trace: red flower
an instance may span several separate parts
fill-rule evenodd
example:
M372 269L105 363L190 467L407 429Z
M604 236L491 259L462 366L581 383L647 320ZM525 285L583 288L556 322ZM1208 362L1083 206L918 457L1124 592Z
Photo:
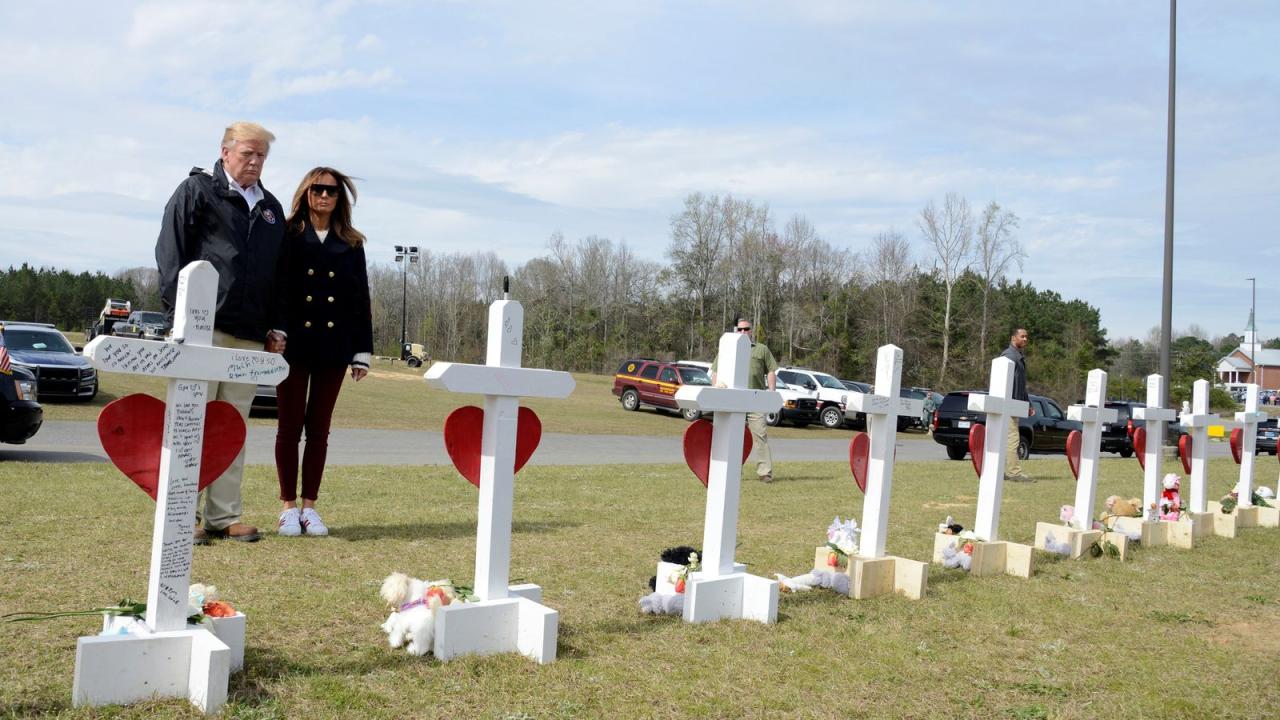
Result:
M205 603L202 608L203 614L209 617L219 618L226 617L231 617L236 615L236 611L230 603L223 601L210 601Z
M442 587L431 587L425 592L425 597L428 601L433 597L437 597L439 600L441 605L450 605L451 599Z
M968 555L972 555L973 553L974 547L972 542L968 542L963 545L962 552Z

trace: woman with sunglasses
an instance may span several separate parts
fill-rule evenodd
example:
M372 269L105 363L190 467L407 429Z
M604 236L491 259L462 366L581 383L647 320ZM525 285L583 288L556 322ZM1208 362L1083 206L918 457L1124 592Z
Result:
M372 348L371 309L364 248L365 236L351 225L351 207L357 196L353 180L333 168L318 167L307 173L296 191L287 223L281 274L288 335L285 356L291 368L288 377L278 385L278 426L275 454L283 510L279 518L278 534L286 536L329 534L315 507L327 453L327 442L333 410L348 366L353 381L359 381L368 373ZM306 443L301 462L301 509L297 503L300 442L305 429Z

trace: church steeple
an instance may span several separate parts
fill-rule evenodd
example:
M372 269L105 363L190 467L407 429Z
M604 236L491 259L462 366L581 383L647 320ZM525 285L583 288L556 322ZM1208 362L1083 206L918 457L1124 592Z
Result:
M1260 343L1258 342L1255 324L1255 319L1253 310L1251 310L1249 316L1240 350L1247 355L1254 357L1260 351L1261 347Z

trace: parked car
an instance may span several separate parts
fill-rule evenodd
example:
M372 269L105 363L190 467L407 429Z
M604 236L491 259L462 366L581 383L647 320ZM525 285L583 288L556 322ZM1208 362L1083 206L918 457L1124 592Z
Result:
M1067 419L1065 413L1051 398L1030 394L1029 399L1034 415L1019 419L1020 444L1018 450L1018 457L1025 460L1032 452L1041 453L1065 452L1066 440L1071 431L1083 429L1081 423ZM969 433L973 424L985 424L985 413L970 411L968 407L968 397L973 394L986 394L977 390L949 392L933 415L933 435L935 442L945 446L948 457L953 460L963 460L969 450Z
M710 386L710 376L705 368L692 365L662 362L654 359L637 358L623 361L615 374L612 392L620 401L624 410L635 411L646 405L657 408L678 410L685 419L691 421L700 417L701 413L696 410L679 408L673 396L682 384Z
M1101 438L1100 447L1101 451L1117 453L1126 458L1132 457L1135 451L1132 442L1132 436L1136 426L1132 417L1134 408L1145 407L1145 403L1130 401L1106 401L1105 408L1117 410L1118 417L1115 423L1103 423L1101 427Z
M901 432L914 428L927 431L931 421L933 408L929 402L931 393L927 388L907 387L900 390L900 397L920 400L922 404L920 415L912 417L899 416L896 429ZM936 407L937 399L931 404Z
M846 421L854 419L847 414L847 398L850 391L841 381L831 375L817 371L803 368L789 367L777 370L777 379L789 385L799 387L816 394L820 421L826 428L841 428Z
M21 444L36 434L42 425L43 417L43 410L36 400L37 394L37 382L34 374L22 367L12 366L9 373L0 372L0 442L15 444Z
M872 384L857 381L845 380L840 381L849 391L867 394L874 392ZM867 425L865 413L855 410L849 413L850 418L849 425L856 430L867 430Z
M87 359L79 355L69 341L51 324L0 321L0 345L5 347L15 368L24 368L34 375L37 383L38 399L61 398L89 401L96 396L98 389L98 377L95 369Z
M250 408L251 413L257 411L261 413L272 414L278 411L277 386L260 384L256 386L255 393Z
M112 327L111 334L119 336L125 336L151 340L163 340L171 328L165 313L153 311L132 311L125 322L117 323Z
M790 385L781 380L776 380L775 384L777 392L782 396L784 403L778 412L765 414L765 422L771 426L777 426L786 421L797 427L806 427L811 424L821 421L820 412L816 393L797 386Z
M765 422L770 426L778 426L785 422L789 422L797 427L806 427L820 420L816 394L801 387L788 384L775 376L775 389L783 398L783 405L778 412L765 414ZM679 360L676 364L702 368L710 375L711 363L701 361Z
M1276 418L1272 418L1259 425L1256 439L1255 452L1259 454L1265 453L1273 456L1277 454L1277 440L1280 439L1280 427L1278 427Z

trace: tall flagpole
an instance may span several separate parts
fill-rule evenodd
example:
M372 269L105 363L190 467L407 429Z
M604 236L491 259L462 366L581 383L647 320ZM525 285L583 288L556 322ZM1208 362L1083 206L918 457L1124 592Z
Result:
M1170 0L1169 31L1169 74L1165 217L1160 363L1160 372L1167 381L1171 380L1171 352L1173 265L1175 125L1176 57L1176 0ZM1166 382L1162 406L1169 407L1168 392L1172 382Z

